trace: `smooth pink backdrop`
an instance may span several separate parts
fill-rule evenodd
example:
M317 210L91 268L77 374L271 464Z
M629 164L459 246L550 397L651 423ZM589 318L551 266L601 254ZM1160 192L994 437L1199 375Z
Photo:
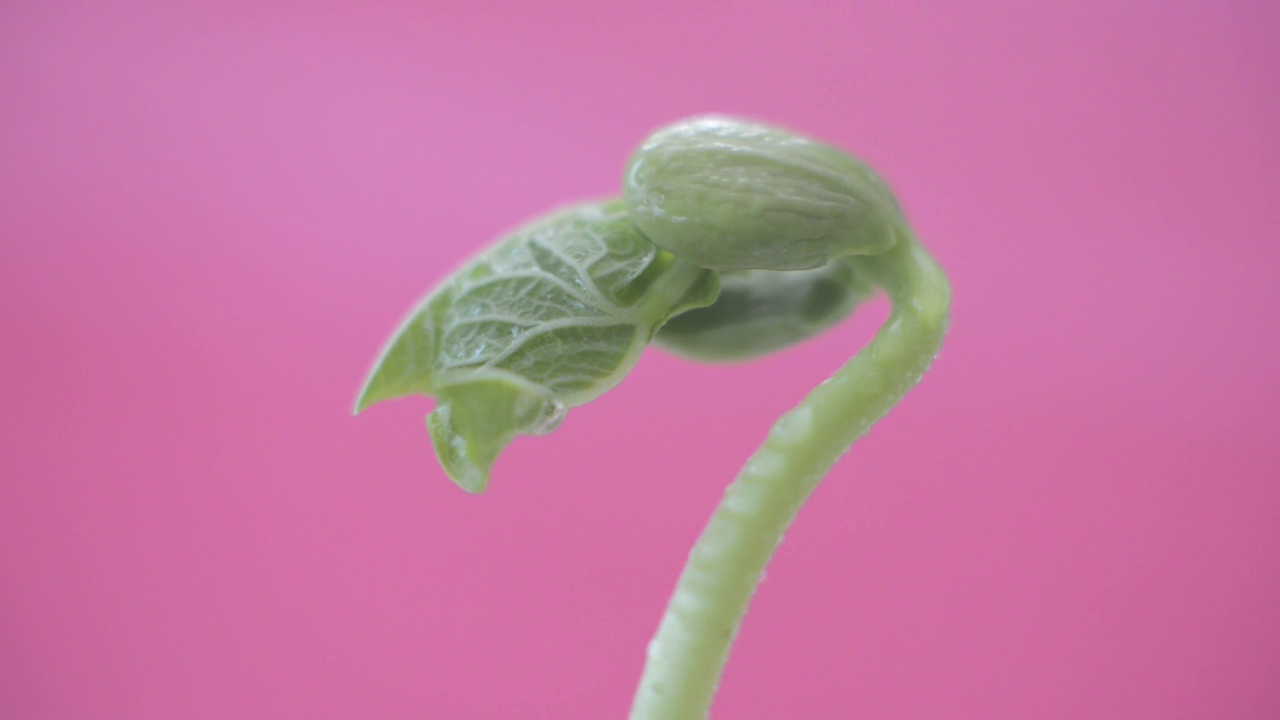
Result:
M835 469L787 537L749 614L715 709L721 718L1280 718L1280 385L1278 5L1270 2L889 2L585 3L179 3L4 2L0 16L0 718L623 718L650 636L685 553L726 483L774 418L865 341L885 312L879 304L823 339L749 366L699 367L652 352L616 391L572 414L557 434L514 444L486 496L464 495L436 467L422 422L430 401L407 399L352 419L348 407L367 367L403 312L439 277L504 230L558 203L615 192L625 154L650 128L699 111L733 112L793 126L859 153L886 173L954 282L954 330L927 381Z

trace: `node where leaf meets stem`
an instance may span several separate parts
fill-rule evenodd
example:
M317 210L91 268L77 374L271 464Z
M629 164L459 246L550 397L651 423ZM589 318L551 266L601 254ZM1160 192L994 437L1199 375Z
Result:
M804 501L839 457L917 383L939 350L948 323L949 285L940 267L908 231L900 230L897 244L885 253L859 259L864 271L890 297L892 314L871 342L828 380L819 385L799 405L781 417L730 487L692 550L655 637L649 645L648 660L631 710L631 720L699 720L707 715L730 648L766 564Z

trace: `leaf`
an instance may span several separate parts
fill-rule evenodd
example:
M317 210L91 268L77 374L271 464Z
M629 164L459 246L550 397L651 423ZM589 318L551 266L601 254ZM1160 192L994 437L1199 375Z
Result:
M543 434L557 427L568 408L588 402L616 385L628 373L659 326L674 314L713 303L719 288L714 274L657 249L632 225L621 200L575 206L523 227L463 267L424 300L393 337L374 366L356 402L356 413L382 400L413 394L434 395L438 403L427 422L440 463L453 480L471 493L484 490L497 455L517 434Z

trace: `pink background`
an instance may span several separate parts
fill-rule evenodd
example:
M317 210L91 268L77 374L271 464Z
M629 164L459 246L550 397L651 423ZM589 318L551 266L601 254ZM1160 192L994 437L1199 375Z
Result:
M694 112L727 111L790 125L862 154L888 176L955 284L954 330L927 381L837 467L786 539L752 608L715 708L725 718L1280 718L1280 391L1278 7L1270 2L905 3L884 2L635 4L479 3L464 11L424 2L76 6L56 1L0 5L0 696L0 718L623 718L649 638L685 553L727 481L775 417L864 342L885 312L879 304L817 342L748 366L699 367L652 352L618 390L575 412L554 436L519 440L500 462L491 491L475 498L453 487L435 464L422 421L430 401L406 399L353 419L348 408L365 371L400 316L435 280L508 227L563 202L615 192L625 154L649 129Z

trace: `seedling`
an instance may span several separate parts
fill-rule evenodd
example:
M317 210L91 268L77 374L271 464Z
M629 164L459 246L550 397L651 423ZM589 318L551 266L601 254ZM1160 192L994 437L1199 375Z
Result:
M573 206L533 222L476 257L427 296L387 344L356 400L357 412L378 401L410 394L434 395L438 404L426 420L432 441L445 472L466 491L486 489L495 458L516 435L554 431L568 409L594 399L620 382L650 342L681 356L710 362L747 360L794 344L832 327L878 289L889 297L892 313L870 343L780 419L728 489L692 551L652 643L630 716L634 720L694 720L705 717L736 633L765 566L802 503L839 457L916 384L937 353L948 322L949 287L943 272L912 234L890 190L872 170L838 149L778 128L713 115L684 121L655 132L633 153L624 170L622 198Z

